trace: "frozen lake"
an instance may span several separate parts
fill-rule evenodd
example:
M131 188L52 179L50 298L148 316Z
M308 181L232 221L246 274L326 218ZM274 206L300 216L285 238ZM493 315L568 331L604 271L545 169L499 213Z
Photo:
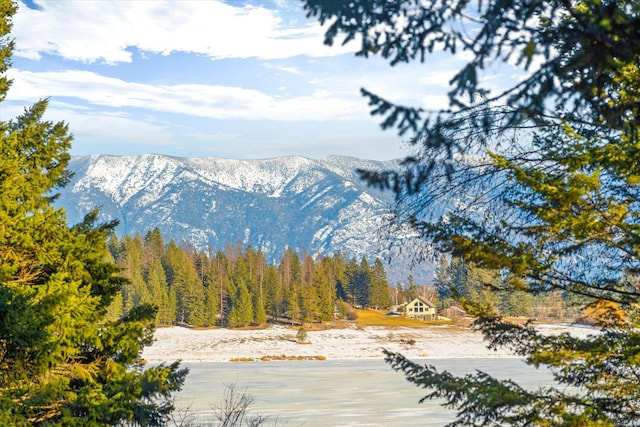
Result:
M183 391L176 397L176 407L191 406L191 410L206 414L211 412L211 407L221 403L226 385L234 383L239 391L246 388L255 401L251 408L254 413L270 416L267 425L292 426L442 426L453 420L453 413L443 408L435 401L428 401L419 405L418 400L425 395L425 391L406 381L403 374L394 371L381 360L360 360L298 361L237 363L195 363L185 364L190 370ZM513 358L501 358L461 359L430 359L424 362L459 375L481 370L503 379L511 379L524 386L535 387L554 383L550 373L527 366L522 360Z

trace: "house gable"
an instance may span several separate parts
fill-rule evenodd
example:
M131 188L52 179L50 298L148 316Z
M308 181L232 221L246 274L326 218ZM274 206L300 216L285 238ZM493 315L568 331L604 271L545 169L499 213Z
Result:
M420 297L416 297L410 302L405 306L405 316L409 318L414 318L424 320L433 320L437 319L437 313L436 306L430 301L424 298Z

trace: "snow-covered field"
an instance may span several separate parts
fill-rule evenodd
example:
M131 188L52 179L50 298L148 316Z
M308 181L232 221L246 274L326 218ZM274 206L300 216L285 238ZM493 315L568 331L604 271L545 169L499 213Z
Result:
M353 327L308 332L308 343L301 344L296 341L297 329L280 326L272 326L265 329L253 330L239 330L219 329L197 330L180 327L160 328L155 333L155 343L144 351L143 356L149 363L168 362L179 359L186 363L201 362L225 362L241 360L266 360L322 357L328 360L371 359L383 359L382 349L399 352L411 359L438 358L482 358L515 357L504 349L497 351L488 350L481 334L472 330L448 327L403 328L373 327ZM564 325L542 325L538 328L552 334L566 332L583 336L595 330Z

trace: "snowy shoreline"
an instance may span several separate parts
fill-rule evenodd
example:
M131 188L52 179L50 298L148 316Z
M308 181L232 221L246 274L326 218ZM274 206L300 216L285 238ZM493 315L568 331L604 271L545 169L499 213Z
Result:
M383 359L382 349L401 353L411 359L458 358L500 358L516 356L504 349L496 351L487 349L481 333L472 330L446 326L417 328L399 327L359 327L352 325L343 329L330 329L318 331L308 331L308 343L300 344L296 341L296 329L283 326L271 326L265 329L249 330L216 329L198 330L180 327L162 328L156 330L154 345L145 348L142 357L149 363L169 362L181 359L184 363L207 362L258 361L304 358L334 360ZM593 333L594 329L560 325L538 325L539 329L551 334L569 332L573 335L582 336Z

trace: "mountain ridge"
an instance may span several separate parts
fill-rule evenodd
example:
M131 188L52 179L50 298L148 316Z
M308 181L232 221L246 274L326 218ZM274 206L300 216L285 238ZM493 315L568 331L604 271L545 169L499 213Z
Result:
M329 156L321 160L292 156L253 160L240 160L212 157L188 158L151 154L135 156L98 155L72 157L69 167L74 176L69 184L61 190L56 205L65 208L70 224L80 222L86 213L97 206L101 211L100 220L119 220L118 235L143 233L157 227L167 239L193 244L196 248L215 250L237 243L263 250L267 259L277 260L287 248L328 255L340 251L350 258L388 258L390 240L381 231L391 212L392 194L369 187L358 177L356 169L386 170L396 168L398 161L376 161L343 156ZM396 282L405 281L409 274L419 277L429 275L424 271L416 271L409 266L409 260L396 258L388 264L389 279Z

